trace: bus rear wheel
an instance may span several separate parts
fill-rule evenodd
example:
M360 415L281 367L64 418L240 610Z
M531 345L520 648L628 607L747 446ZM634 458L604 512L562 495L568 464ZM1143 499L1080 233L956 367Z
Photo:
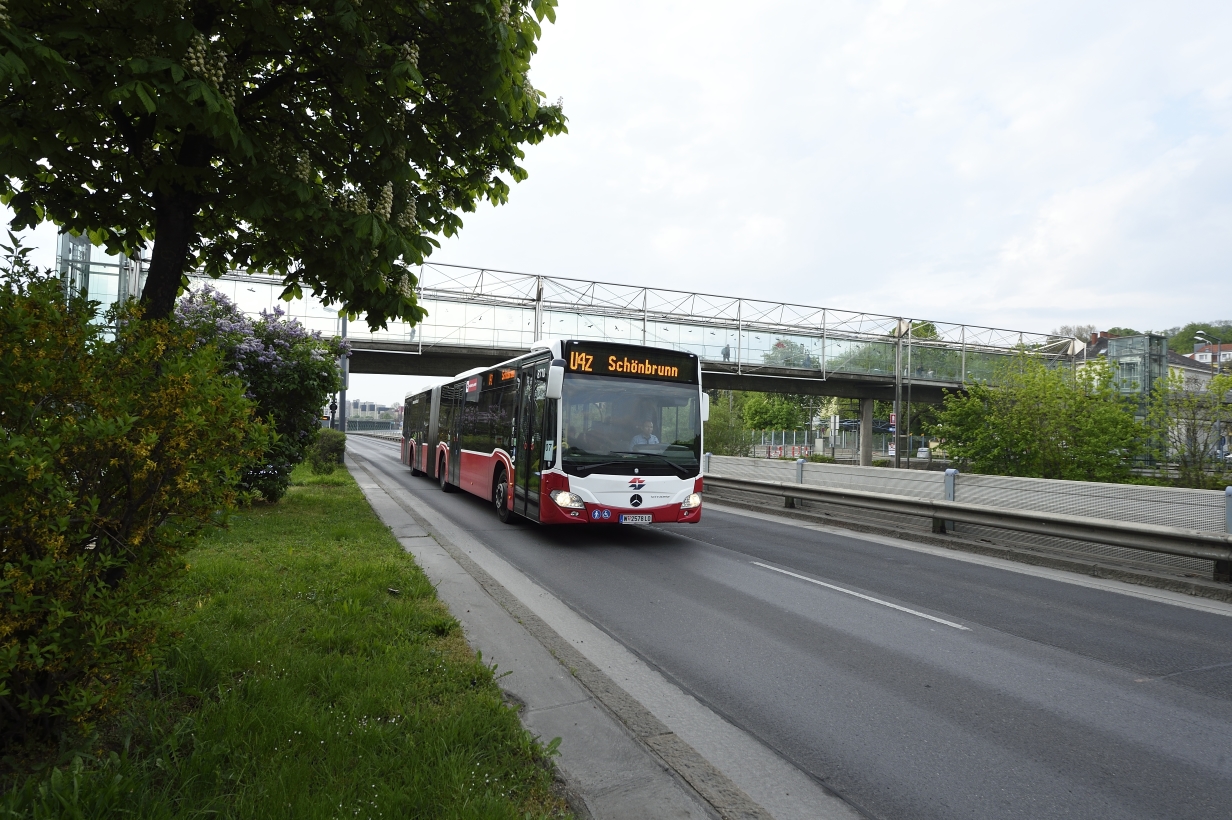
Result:
M499 468L494 484L493 493L493 499L498 519L503 523L508 524L514 523L517 517L509 507L510 486L505 468Z
M443 455L438 462L438 475L439 485L442 491L448 493L454 492L455 487L448 482L446 467L446 460Z

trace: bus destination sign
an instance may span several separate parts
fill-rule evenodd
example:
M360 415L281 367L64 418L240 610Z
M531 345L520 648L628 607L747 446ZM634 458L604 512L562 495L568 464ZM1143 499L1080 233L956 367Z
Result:
M644 378L697 384L698 374L698 363L696 357L691 354L663 350L577 342L565 342L564 350L567 372L609 376Z
M516 378L517 372L516 368L499 368L501 369L489 371L483 377L486 381L483 386L487 388L498 387Z

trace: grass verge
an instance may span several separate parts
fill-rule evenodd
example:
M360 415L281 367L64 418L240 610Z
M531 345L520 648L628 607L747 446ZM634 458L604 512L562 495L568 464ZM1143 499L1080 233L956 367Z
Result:
M300 468L286 497L277 505L244 510L189 554L190 569L168 601L167 618L175 637L160 676L136 694L125 713L82 749L68 750L56 767L9 785L0 801L0 817L59 818L404 818L517 818L566 816L565 804L554 792L549 752L531 738L501 696L492 671L467 647L458 624L436 598L432 585L376 517L352 478L344 471L317 477Z

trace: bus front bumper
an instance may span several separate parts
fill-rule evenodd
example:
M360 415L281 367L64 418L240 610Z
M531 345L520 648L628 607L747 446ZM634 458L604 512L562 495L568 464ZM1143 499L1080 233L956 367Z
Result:
M700 520L702 507L684 508L678 503L651 508L626 508L590 503L586 503L584 509L563 508L546 498L541 515L541 523L613 524L628 523L657 524L668 523L695 523Z

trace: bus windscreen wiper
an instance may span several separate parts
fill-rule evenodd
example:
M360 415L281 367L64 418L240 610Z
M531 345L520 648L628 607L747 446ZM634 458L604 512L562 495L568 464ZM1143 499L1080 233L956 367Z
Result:
M587 464L573 465L573 469L577 471L591 471L601 467L612 466L621 466L630 463L626 460L609 461Z
M686 478L694 474L690 469L671 460L660 454L642 452L638 451L624 451L612 450L611 453L627 454L653 458L657 459L668 465L680 473L681 477Z

